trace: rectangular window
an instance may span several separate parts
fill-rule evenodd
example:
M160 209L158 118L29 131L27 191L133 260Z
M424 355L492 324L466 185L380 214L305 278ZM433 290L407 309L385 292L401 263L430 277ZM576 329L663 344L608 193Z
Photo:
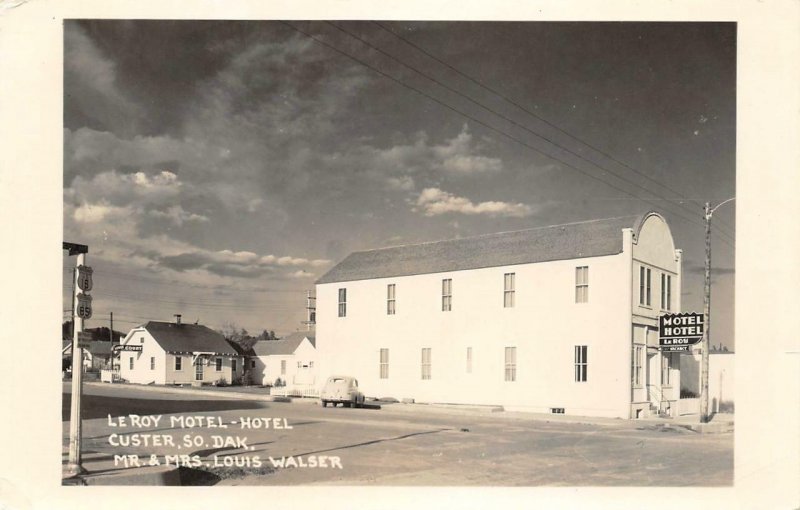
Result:
M251 360L251 368L255 368L256 366L256 362L255 360Z
M510 307L514 307L515 297L515 273L506 273L504 276L504 307L508 308Z
M215 371L219 372L222 371L223 360L219 357L217 357L215 361Z
M661 275L661 310L671 311L671 276L663 273Z
M651 306L651 269L640 265L639 285L640 289L639 304L643 306Z
M347 297L347 293L346 288L340 288L338 291L338 317L346 317Z
M287 363L286 360L281 360L281 366L280 373L281 375L285 375L286 373L286 367Z
M198 357L195 364L195 380L198 381L202 381L204 378L204 371L203 367L204 359Z
M140 344L143 344L145 340L145 338L144 337L140 337Z
M387 284L387 315L394 315L396 310L395 305L395 284Z
M472 347L467 347L466 357L466 372L468 373L472 373Z
M516 347L505 347L505 381L516 381Z
M644 349L643 346L635 345L633 350L632 357L632 382L634 386L641 386L642 374L642 357Z
M588 270L588 266L576 267L576 276L575 303L588 303L588 287L589 283Z
M574 357L575 379L576 382L587 382L588 362L588 346L575 345L575 350Z
M231 367L232 373L235 373L237 369L237 361L236 359L232 359L231 362Z
M175 356L174 366L174 370L177 371L181 371L182 369L182 357L180 356Z
M380 368L380 379L388 379L389 375L389 349L385 348L380 348L380 362L379 360Z
M426 380L431 380L431 348L422 348L421 353L421 379Z
M134 357L130 357L129 360L129 369L132 370L134 369Z
M671 357L669 354L662 353L662 367L661 382L662 386L668 386L671 384L670 381Z
M452 311L452 279L442 279L442 311Z
M155 357L151 357L150 360L150 368L151 370L155 370Z

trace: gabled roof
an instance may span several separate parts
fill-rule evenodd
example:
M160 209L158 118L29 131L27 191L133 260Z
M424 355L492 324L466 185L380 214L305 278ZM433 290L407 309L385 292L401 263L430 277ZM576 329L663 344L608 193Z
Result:
M474 237L439 241L420 244L391 247L352 253L317 280L317 284L454 271L618 254L623 250L622 229L631 228L636 235L646 215L595 220L536 228L518 231L497 233Z
M106 341L91 341L85 349L87 351L93 355L112 355L112 345L118 345L117 341L113 343ZM62 340L62 352L69 347L71 350L72 341L68 340Z
M241 356L254 356L255 354L252 347L246 349L239 344L233 341L226 339L226 343L227 342L236 350L237 354Z
M143 326L166 352L179 353L203 352L216 354L237 355L237 351L227 342L223 335L205 326L201 325L167 322L151 321Z
M311 331L295 332L279 340L260 340L252 347L257 356L280 355L292 355L304 339L308 339L312 346L315 346L315 333Z

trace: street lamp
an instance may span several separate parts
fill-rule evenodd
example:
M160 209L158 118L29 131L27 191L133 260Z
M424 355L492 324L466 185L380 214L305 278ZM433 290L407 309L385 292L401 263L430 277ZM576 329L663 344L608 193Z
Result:
M711 219L714 212L721 206L736 199L732 197L711 208L709 202L706 202L704 207L706 244L705 270L704 281L704 325L702 343L701 374L701 422L706 424L709 420L709 359L710 337L710 314L711 292Z

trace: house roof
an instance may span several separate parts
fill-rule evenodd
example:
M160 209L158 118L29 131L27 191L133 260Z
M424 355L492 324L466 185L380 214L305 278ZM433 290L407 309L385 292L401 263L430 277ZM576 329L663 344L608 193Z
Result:
M352 253L322 276L316 283L320 284L338 282L444 272L608 255L621 253L623 249L622 229L631 228L637 233L643 221L650 213L639 216L630 216L571 223L510 232L504 232L466 238L447 240L362 251Z
M254 356L255 354L252 347L246 349L239 344L233 341L226 339L226 341L235 349L238 355L245 356Z
M113 343L108 341L91 341L86 349L90 353L93 355L111 355L113 345L118 345L117 341ZM62 352L72 345L72 341L68 340L62 340Z
M315 346L315 336L314 332L304 331L306 332L295 332L279 340L260 340L252 347L257 356L280 355L292 355L304 339L308 339L312 346Z
M167 322L151 321L143 326L166 352L207 352L217 354L237 355L237 351L227 342L223 335L205 326L201 325Z

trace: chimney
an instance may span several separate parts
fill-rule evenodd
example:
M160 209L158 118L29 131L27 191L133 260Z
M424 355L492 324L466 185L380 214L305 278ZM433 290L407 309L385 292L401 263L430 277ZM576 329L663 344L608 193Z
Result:
M181 319L182 315L180 314L174 314L176 327L181 325Z

